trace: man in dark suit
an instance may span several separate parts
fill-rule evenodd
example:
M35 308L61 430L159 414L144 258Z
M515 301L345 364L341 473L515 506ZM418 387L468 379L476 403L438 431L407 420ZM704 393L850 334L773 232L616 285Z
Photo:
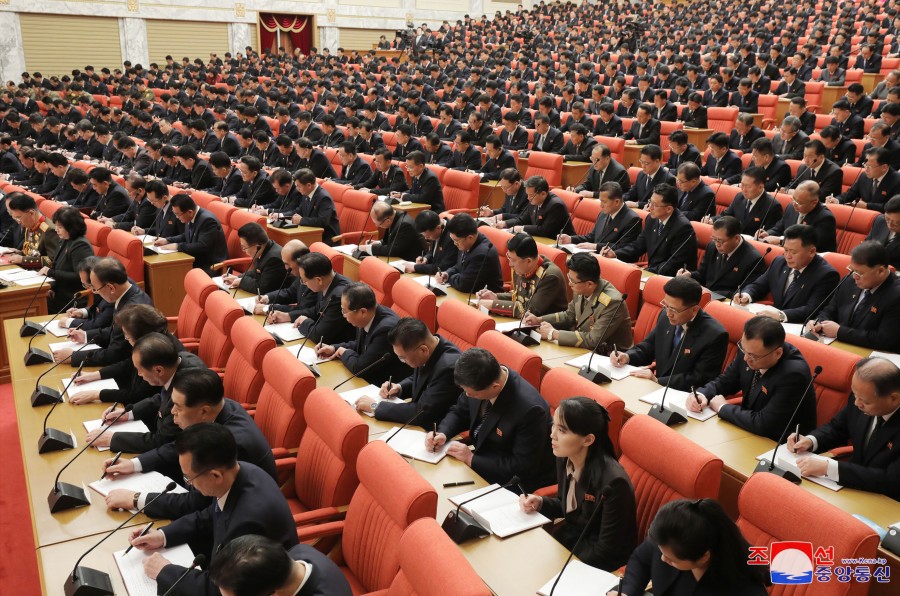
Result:
M453 140L458 132L462 130L460 122L454 118L452 108L446 105L441 108L439 115L440 122L436 130L441 140Z
M751 151L752 144L758 139L765 137L765 133L760 128L756 127L751 114L738 114L735 124L735 128L731 132L729 138L729 144L730 148L747 153Z
M349 279L335 272L328 257L321 253L311 252L300 257L298 264L299 280L317 295L314 312L309 315L300 313L292 323L310 342L335 344L350 341L356 336L356 330L343 316L341 310L341 295L345 288L351 283Z
M686 132L682 130L675 130L669 136L669 145L670 155L665 167L672 172L676 172L681 165L685 163L695 163L699 168L702 164L702 156L697 148L690 142Z
M613 103L606 101L599 106L599 113L595 124L593 130L595 136L620 137L624 134L623 129L623 123L621 118L615 114L615 109Z
M341 144L337 152L342 165L342 171L339 177L333 180L334 182L351 186L363 183L371 177L373 170L365 160L358 156L357 151L352 142L347 141Z
M798 71L792 67L787 67L782 74L782 81L771 93L787 99L791 99L795 97L804 97L806 88L806 84L797 77Z
M882 212L887 201L894 196L900 193L900 173L890 167L893 156L890 151L884 148L878 148L869 150L866 156L866 165L863 171L864 175L860 175L851 187L845 192L833 198L827 199L829 203L839 202L845 204L856 202L858 208Z
M761 300L771 295L775 309L767 309L762 314L782 322L801 323L816 315L816 309L839 282L840 277L836 270L816 253L817 236L813 227L808 225L793 225L784 232L784 255L777 257L763 274L734 297L734 302L742 306Z
M803 151L806 143L809 139L808 135L802 130L802 124L799 118L792 116L786 116L783 121L780 130L772 139L773 151L779 157L785 160L791 159L796 160L802 159Z
M126 212L131 201L125 189L112 179L111 171L102 167L95 167L88 174L93 189L100 197L91 214L91 219L97 219L101 216L111 218Z
M251 208L257 206L266 206L274 203L279 198L267 173L263 169L263 164L256 157L243 157L238 165L244 182L241 188L236 194L232 202L238 208Z
M570 139L559 152L563 155L564 162L589 162L591 159L591 153L597 141L588 135L588 129L584 126L580 124L575 124L569 130Z
M416 230L414 223L411 217L404 212L396 209L386 202L378 201L371 207L370 216L377 228L385 231L382 239L360 246L360 253L372 255L398 258L408 261L413 261L422 254L425 245L421 236Z
M295 546L298 541L292 514L276 482L264 471L250 463L238 461L235 439L229 430L219 424L201 423L185 429L175 441L181 469L190 486L205 496L216 499L207 508L184 516L164 528L141 535L141 529L133 530L130 535L131 544L143 551L153 551L165 546L171 547L189 543L209 549L204 553L213 564L222 546L237 537L253 534L266 536L287 548ZM206 571L188 569L171 563L162 556L152 556L145 566L145 573L154 580L162 593L179 581L177 594L215 594L219 591L211 582Z
M815 390L811 385L810 367L798 349L785 341L785 331L779 323L768 317L758 316L746 321L740 344L741 351L724 372L704 386L697 389L696 394L687 398L684 404L688 410L698 412L708 405L723 419L755 434L778 440L788 424L798 424L804 433L816 427L816 401ZM743 397L740 405L727 404L726 398L742 391ZM792 417L799 400L801 404L796 416Z
M503 148L512 151L526 150L528 146L528 133L525 128L519 125L519 116L514 112L507 112L503 117L503 128L500 133L499 137Z
M499 181L500 173L509 168L516 168L516 163L515 159L510 151L504 147L500 138L495 135L491 135L486 139L485 150L487 159L479 171L480 176L482 181Z
M888 253L889 262L896 270L900 270L900 198L894 196L885 204L884 213L877 216L866 239L876 241L884 245Z
M735 197L730 205L722 212L721 216L733 216L741 222L743 234L755 235L758 229L764 230L775 226L782 216L782 208L779 202L765 191L765 171L761 168L753 166L743 172L741 178L741 192Z
M679 119L687 128L707 128L708 122L708 112L707 107L702 104L703 96L699 93L695 92L689 94L686 105L683 109ZM675 102L679 104L685 102Z
M270 239L262 226L255 222L249 222L237 230L243 254L248 256L252 259L245 273L241 275L233 273L224 275L223 282L231 287L238 287L247 292L255 294L264 294L281 289L281 285L286 279L284 271L284 264L281 260L282 247Z
M602 211L591 233L583 235L575 235L563 234L559 235L559 245L575 244L578 248L593 251L598 251L607 245L623 245L636 240L641 232L641 219L634 211L624 205L622 187L617 182L605 182L600 186L599 197L602 207Z
M563 133L551 125L549 117L546 114L536 113L534 119L535 132L530 150L548 153L556 153L561 154L565 142Z
M649 203L651 215L646 219L644 229L637 239L614 250L608 246L600 254L610 258L618 258L626 262L636 262L646 253L648 257L647 270L657 274L673 276L682 268L693 270L697 264L697 238L691 223L678 209L678 193L674 186L667 184L660 184L655 187Z
M741 179L741 174L743 167L741 159L731 150L729 138L724 132L716 132L707 137L707 145L709 149L709 154L702 170L702 175L718 180L722 180L727 184L733 184Z
M841 98L833 104L832 109L833 116L830 125L836 127L840 132L841 136L847 139L863 139L865 124L863 118L852 112L850 103L845 98Z
M407 190L407 186L404 174L401 168L393 164L391 160L392 156L390 150L385 148L381 148L376 151L374 155L373 161L375 168L370 178L360 185L355 185L354 188L365 188L370 192L379 196L388 195L393 192L402 192Z
M468 213L459 213L454 216L447 225L447 230L460 253L453 267L436 275L437 283L448 284L459 291L470 293L486 287L489 291L500 292L503 288L502 271L497 250L485 236L477 231L476 221Z
M702 262L697 271L679 270L678 275L691 277L710 290L725 296L731 296L741 283L749 283L756 279L765 269L763 258L754 246L742 238L740 224L736 218L725 216L715 221L711 235L712 239L706 248Z
M874 105L874 100L867 95L865 89L861 83L857 82L849 85L847 89L846 95L842 100L848 102L850 113L863 119L872 117L872 113Z
M426 158L426 163L430 165L438 165L444 167L449 167L453 154L452 149L442 141L436 133L430 133L425 137L424 146Z
M150 203L156 211L153 221L148 227L141 227L136 225L129 230L133 234L139 236L150 235L162 237L174 236L183 232L183 226L173 212L170 205L168 186L160 180L151 180L146 183L146 196L144 200Z
M668 101L669 94L666 90L660 89L654 93L654 100L653 109L651 114L651 118L660 121L676 122L677 117L677 105Z
M176 157L179 162L186 171L190 172L190 181L187 185L196 190L206 190L215 187L220 181L213 172L208 162L199 158L198 151L189 145L184 145L177 150Z
M892 449L900 436L900 417L895 415L900 403L900 371L894 363L882 358L864 358L856 363L851 382L851 392L847 405L824 425L803 436L789 435L786 448L796 453L822 453L851 443L853 450L849 459L799 458L798 465L803 476L824 476L850 488L883 494L900 501L900 472L898 456L900 451Z
M712 74L707 80L709 87L703 96L703 105L708 108L713 107L727 107L729 99L729 92L723 88L723 80L720 74Z
M693 387L701 385L718 376L722 369L728 345L728 333L720 323L701 309L700 302L703 290L699 283L689 277L680 276L670 279L664 286L665 306L658 316L656 325L644 341L625 351L614 352L609 357L614 367L629 365L643 367L631 375L646 378L682 391L688 391ZM655 370L647 366L656 361Z
M619 184L621 190L627 190L630 186L630 181L627 170L613 159L609 148L604 144L598 143L593 146L591 157L592 167L588 171L584 181L577 186L568 188L567 190L577 193L583 197L600 198L600 188L607 182L615 182Z
M241 148L240 143L236 135L230 131L227 123L220 121L213 125L213 132L220 142L220 150L231 158L237 158L241 153ZM296 128L296 123L293 124Z
M627 206L631 208L644 208L649 201L655 187L660 184L675 185L675 176L662 165L663 151L658 145L645 145L640 152L640 164L641 172L639 172L635 182L625 193L624 198Z
M694 162L685 162L677 169L676 184L679 192L678 209L691 221L700 221L706 216L715 216L715 191L702 180L700 167Z
M289 594L297 596L352 596L352 591L346 578L334 562L312 546L303 543L286 550L280 545L262 536L248 535L236 538L228 543L216 555L215 562L210 567L210 580L225 594L239 594L239 589L251 584L262 593L275 594Z
M850 140L843 137L837 127L828 125L818 132L822 142L826 149L826 159L834 163L839 167L848 164L853 164L857 162L857 149L854 143ZM865 155L861 155L861 159L865 160Z
M450 169L465 171L476 171L480 170L482 163L482 158L481 153L471 142L471 137L467 131L458 131L454 139L453 152L448 165Z
M209 274L213 265L227 260L229 256L224 231L221 224L213 213L198 207L189 194L179 194L172 197L170 202L174 214L184 226L184 233L174 236L158 238L154 244L169 250L177 250L188 254L194 257L194 267L202 269Z
M351 373L358 374L369 383L380 386L388 379L404 380L412 371L409 366L398 359L388 338L390 330L398 324L400 319L394 311L377 303L375 294L370 286L359 282L348 285L341 297L341 303L344 316L356 330L356 336L353 340L333 345L323 344L316 349L317 355L321 358L337 357Z
M740 113L754 114L758 113L758 104L759 94L752 89L752 81L748 78L743 78L739 82L737 93L731 93L730 105L738 107Z
M860 47L860 52L854 64L854 69L861 69L865 73L879 73L881 69L882 58L874 50L873 46L866 44Z
M432 210L439 213L445 210L442 187L436 174L425 166L425 154L420 151L415 151L406 156L406 169L412 181L409 190L405 192L391 192L390 198L425 204Z
M762 168L765 175L765 180L764 185L767 192L775 193L789 185L792 178L791 169L789 165L781 158L775 155L771 139L766 138L759 138L752 145L752 164L757 167Z
M505 221L505 227L511 229L514 233L523 232L535 236L547 238L556 238L560 234L573 234L574 230L568 210L565 204L561 199L551 192L546 179L541 176L533 176L525 181L526 192L530 206L520 218Z
M293 177L295 187L300 194L299 205L293 213L289 214L291 223L298 225L323 228L323 242L329 245L333 245L333 238L341 234L340 225L333 199L328 191L317 183L316 175L309 169L303 168L296 171Z
M803 224L811 226L815 229L817 238L816 245L817 252L836 252L836 222L833 214L820 199L820 190L817 184L811 180L807 180L799 185L792 194L792 201L785 211L783 217L771 228L764 230L760 229L758 237L768 243L778 245L782 244L784 231L789 227L796 224Z
M649 104L642 104L638 107L635 119L632 123L631 127L623 136L626 144L633 145L659 145L661 126L660 121L653 118L652 113L653 107Z
M417 257L414 263L406 264L405 273L416 273L430 275L446 270L454 266L458 259L458 250L447 230L447 224L449 220L440 218L438 214L429 210L425 210L417 215L415 219L416 230L429 244L427 251L424 256Z
M397 382L389 380L382 385L378 398L367 396L360 398L356 404L357 410L374 414L375 419L401 423L405 423L414 418L415 424L427 429L442 420L455 401L459 393L453 378L454 367L461 354L455 344L440 336L431 333L422 321L410 317L400 318L390 330L387 337L394 354L413 369L412 374ZM397 398L410 401L396 402L388 398Z
M454 373L455 383L463 390L455 404L439 423L437 433L429 432L426 436L426 448L441 447L454 436L468 429L474 450L459 442L450 443L447 454L463 462L489 482L504 484L514 476L518 476L525 491L532 491L551 482L555 476L555 468L550 442L549 430L551 421L549 407L537 390L515 372L501 365L491 353L481 348L474 348L465 352L457 362Z
M809 323L806 329L829 338L875 350L894 352L900 351L900 338L897 333L900 316L900 281L890 270L888 252L884 246L874 241L866 241L855 247L850 253L851 284L843 284L815 321Z
M71 366L78 367L83 363L87 366L104 366L122 361L131 355L131 346L124 336L122 329L114 321L111 326L99 329L77 330L71 332L70 339L78 344L90 342L101 347L97 350L75 352L70 349L60 350L54 353L55 361L61 362L68 358ZM106 257L99 260L91 270L89 278L92 291L108 303L115 305L115 313L130 304L152 304L151 298L138 287L129 280L124 265L114 257Z
M807 142L804 149L803 163L799 168L796 175L787 189L788 194L793 194L793 190L806 181L814 181L819 187L819 196L821 201L830 196L835 196L841 193L843 178L843 172L839 166L826 158L827 149L821 140L815 139Z

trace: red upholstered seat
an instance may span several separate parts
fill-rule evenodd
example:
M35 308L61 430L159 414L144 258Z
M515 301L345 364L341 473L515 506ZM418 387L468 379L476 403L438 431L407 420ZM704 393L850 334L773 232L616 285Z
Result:
M441 336L456 344L461 351L465 351L475 346L480 336L486 332L495 328L495 321L488 315L457 300L449 299L442 302L438 310L437 316L438 332Z

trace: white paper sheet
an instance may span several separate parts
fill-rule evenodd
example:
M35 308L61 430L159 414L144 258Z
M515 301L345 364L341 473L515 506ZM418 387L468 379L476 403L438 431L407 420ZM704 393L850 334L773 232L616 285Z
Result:
M788 450L785 443L778 448L778 452L776 458L776 465L781 468L788 470L800 477L801 475L797 462L798 458L810 457L823 460L828 458L825 458L816 454L805 453L801 454L796 454ZM842 490L843 486L825 477L814 477L802 476L803 479L820 485L833 491L837 491ZM774 449L757 456L757 460L765 459L771 461Z
M141 551L135 548L125 555L125 549L112 553L129 596L156 596L158 591L156 581L149 578L144 572L143 561L156 552L174 564L187 568L193 563L194 554L188 545L184 544L176 547L166 548L151 552Z
M608 356L602 356L598 354L594 354L592 361L591 358L591 353L587 353L566 362L567 365L577 368L587 365L591 360L591 370L595 372L601 372L613 380L621 380L630 376L630 372L639 368L630 365L626 365L622 367L613 367Z
M378 437L377 440L385 440L391 438L387 444L400 454L409 457L429 463L436 464L445 457L450 443L449 441L434 452L427 450L425 446L425 440L426 432L408 428L400 430L400 427L394 427L389 430Z
M565 569L562 577L553 591L554 596L591 596L604 595L608 592L617 588L619 584L619 579L610 573L573 559ZM554 583L559 574L556 574L543 586L538 591L539 596L549 596Z
M129 432L146 433L150 432L147 426L141 420L132 420L125 422L118 422L109 430L103 434L114 434L117 432ZM91 432L102 427L103 422L101 418L96 420L84 421L84 426L87 432ZM99 451L109 451L110 447L94 447Z
M293 323L289 322L283 323L276 323L265 325L264 328L268 332L273 334L285 342L295 341L304 337L301 333L298 328L293 327Z
M701 421L705 421L716 416L716 412L707 406L699 413L687 410L685 403L690 396L690 392L675 390L670 387L666 395L665 409L670 409L686 417L692 418ZM666 387L660 387L652 392L639 398L640 401L651 404L658 404L661 400Z
M61 380L61 389L69 388L65 396L68 397L83 391L100 391L106 389L118 389L118 385L114 379L102 379L82 384L70 383L73 377L69 377Z

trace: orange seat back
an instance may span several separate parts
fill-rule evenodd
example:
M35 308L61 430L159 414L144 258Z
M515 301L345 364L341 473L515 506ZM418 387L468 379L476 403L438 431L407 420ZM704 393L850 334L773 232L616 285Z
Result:
M624 419L625 402L610 391L578 375L575 370L565 366L551 369L545 374L542 380L540 390L541 394L551 407L553 413L562 400L575 396L584 396L599 403L609 412L608 434L616 452L620 453L620 435Z
M264 381L262 368L264 356L276 346L274 337L251 317L244 317L237 320L232 327L231 336L234 347L227 361L223 382L226 396L243 404L255 404Z
M304 414L304 406L307 398L316 386L315 377L304 364L297 359L287 348L275 348L265 354L262 367L264 382L257 401L254 420L271 446L293 449L298 446L307 426Z
M437 329L437 313L436 296L422 285L406 277L400 277L393 286L391 291L393 304L392 309L401 317L411 317L422 321L431 332L435 333Z
M438 334L457 345L462 352L476 346L479 336L495 328L495 320L488 315L457 300L447 299L441 303L437 313Z
M378 303L384 306L391 307L393 303L392 293L392 289L394 285L400 277L400 271L377 258L369 257L361 261L359 268L360 281L370 286L374 292Z
M542 359L537 353L495 330L489 330L479 336L475 345L492 353L501 364L516 372L536 389L540 389L540 382L542 367Z

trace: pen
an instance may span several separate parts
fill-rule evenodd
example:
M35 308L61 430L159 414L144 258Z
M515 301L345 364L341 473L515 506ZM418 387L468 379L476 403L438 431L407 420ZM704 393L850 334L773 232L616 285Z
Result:
M616 344L614 344L613 347L612 355L615 356L618 352Z
M432 453L436 452L435 451L435 449L434 440L436 439L437 431L437 424L435 421L433 424L433 436Z
M702 403L699 398L695 390L694 386L692 386L691 389L691 393L694 398L698 404L701 404Z
M123 452L119 451L114 457L112 461L107 468L113 466L117 463L121 456ZM105 470L100 480L102 480L107 476L107 472Z
M800 427L799 422L796 427L795 434L795 445L796 445L797 440L798 442L800 438ZM794 451L796 454L796 447L795 447Z
M144 528L141 532L137 538L139 538L145 536L149 531L151 529L155 522L151 521ZM127 555L133 547L133 545L129 545L125 552L125 555Z
M471 480L470 481L452 482L443 484L443 488L447 488L465 486L472 485L476 482Z

